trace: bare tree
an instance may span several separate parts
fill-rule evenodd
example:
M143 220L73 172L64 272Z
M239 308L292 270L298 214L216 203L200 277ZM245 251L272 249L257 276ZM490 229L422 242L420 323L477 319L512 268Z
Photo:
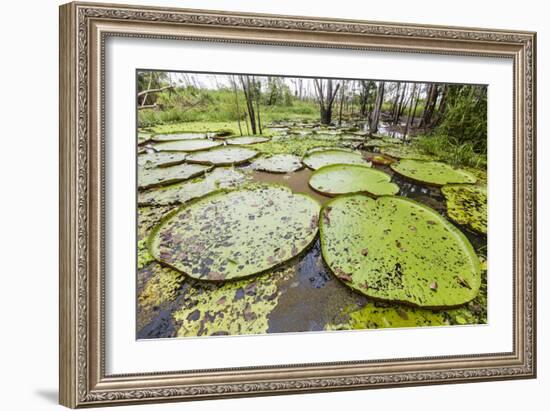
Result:
M314 84L320 109L320 115L321 123L327 125L331 123L332 119L332 112L334 100L340 86L339 82L334 88L333 79L322 80L324 79L314 79Z
M251 129L253 134L257 134L256 122L256 118L254 106L254 96L251 84L251 80L249 76L240 75L239 77L243 90L247 107L249 120Z
M240 118L241 113L240 111L238 95L236 82L234 76L231 76L230 79L234 93L236 106L237 114L237 118L239 131L241 136L243 135Z
M380 81L378 86L375 104L373 111L371 113L369 125L369 132L371 135L378 131L379 120L384 98L385 81Z

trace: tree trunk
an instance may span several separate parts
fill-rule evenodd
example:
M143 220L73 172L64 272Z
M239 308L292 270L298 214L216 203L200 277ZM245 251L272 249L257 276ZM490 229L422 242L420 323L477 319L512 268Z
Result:
M235 80L232 76L231 81L235 97L236 106L237 114L237 118L239 131L241 136L243 135L240 118L240 109L239 107L238 94Z
M332 122L332 110L335 97L340 86L340 83L334 88L332 79L326 80L326 91L324 85L323 80L314 79L314 83L316 91L318 98L319 107L320 111L320 116L321 124L328 125Z
M382 107L384 99L384 93L385 81L380 81L378 87L377 94L376 98L375 105L372 112L369 127L369 133L372 135L378 131L379 120Z
M250 87L250 80L248 76L239 76L243 89L245 96L248 111L248 115L252 132L252 134L256 135L256 119L254 107L253 102L253 98L252 93Z
M339 116L339 126L341 126L342 122L342 117L343 105L345 94L346 83L345 80L342 84L340 95L340 99Z
M425 129L432 126L432 119L434 111L438 96L438 86L435 84L430 84L429 91L428 89L428 94L423 114L420 125Z
M417 84L415 83L412 90L410 98L410 102L407 119L405 131L403 135L403 139L405 140L408 134L411 122L414 117L413 110L413 104L415 97L417 86ZM416 107L415 106L414 111L416 111Z

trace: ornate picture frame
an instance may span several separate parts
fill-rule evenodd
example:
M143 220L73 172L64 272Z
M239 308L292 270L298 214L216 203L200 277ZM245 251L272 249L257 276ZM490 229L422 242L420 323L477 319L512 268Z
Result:
M298 393L527 378L536 377L536 37L536 33L511 31L267 15L84 3L75 2L60 7L60 382L60 403L70 408L136 403ZM105 369L105 206L105 171L104 167L105 41L112 36L150 39L197 40L217 42L385 51L460 56L497 57L513 61L514 130L513 232L514 244L513 350L509 352L436 357L297 364L260 367L232 368L123 375L107 375Z

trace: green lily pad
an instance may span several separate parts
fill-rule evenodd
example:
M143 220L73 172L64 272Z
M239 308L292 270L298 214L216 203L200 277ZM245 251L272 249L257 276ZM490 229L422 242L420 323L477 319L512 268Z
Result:
M483 186L464 184L452 184L443 186L441 190L446 200L448 216L454 221L461 225L466 226L474 231L487 234L487 188Z
M155 152L151 153L146 153L138 156L137 160L138 166L147 168L154 167L166 167L180 164L184 162L187 154L179 152Z
M206 139L189 139L191 140L186 140L170 141L157 144L154 147L155 150L160 151L179 151L190 152L206 150L215 147L222 145L223 143L218 141L214 141Z
M407 145L402 145L398 146L392 143L385 143L385 146L377 145L380 149L381 153L394 158L399 159L422 160L428 161L437 159L435 156L426 154L419 151Z
M167 185L187 180L200 175L211 169L213 167L197 164L182 164L168 167L157 167L147 168L143 167L138 169L138 186L140 190L158 186Z
M239 136L241 137L236 137L228 138L225 140L228 144L233 145L246 145L262 143L269 141L269 138L256 136Z
M295 274L295 267L288 267L251 278L228 282L220 283L201 282L197 281L191 282L186 290L183 306L173 313L173 317L179 326L177 333L177 337L187 337L229 335L264 334L268 333L269 323L269 315L277 306L284 290L281 286L285 281L289 281Z
M343 151L339 149L340 150L328 150L318 151L307 155L303 158L303 162L310 168L316 170L324 166L335 164L358 164L370 167L371 163L364 159L361 154L352 152Z
M320 228L322 253L325 261L333 273L347 286L372 298L407 303L415 306L436 308L458 306L476 298L481 282L481 272L479 260L467 238L451 223L433 210L417 202L401 197L381 197L375 200L364 195L356 194L336 198L326 203L321 211Z
M176 133L174 134L159 134L152 136L152 140L156 142L164 142L186 140L192 140L203 139L206 137L206 133Z
M181 204L196 198L200 197L218 190L236 187L242 185L250 179L247 175L231 167L216 167L211 171L200 177L188 181L161 187L138 193L138 205L143 206L155 206Z
M222 146L206 151L190 154L187 156L186 161L192 163L214 165L234 165L244 163L255 157L259 153L256 151L248 148L236 146Z
M302 156L309 150L315 147L326 146L328 142L309 137L289 138L281 137L283 138L273 138L267 142L255 145L254 148L264 154L292 154Z
M366 141L362 144L366 147L391 147L394 145L393 144L388 142L381 139L371 139Z
M322 146L318 147L315 147L307 151L306 154L307 155L317 152L324 151L341 151L346 152L357 153L357 151L351 148L346 147L328 146Z
M405 159L391 165L392 170L405 177L418 182L436 186L441 186L446 184L459 183L476 183L476 177L472 174L463 170L456 169L447 164L438 162L431 161L409 160Z
M193 201L184 205L160 223L151 234L149 242L151 254L159 261L176 269L193 278L205 280L220 281L246 277L263 272L275 267L296 256L312 243L318 230L319 202L304 194L295 194L284 186L267 185L248 189L240 189L232 191L219 191Z
M139 145L143 145L148 143L152 141L151 138L151 134L142 132L138 132L137 139L138 146Z
M315 171L310 178L309 183L312 189L324 195L333 196L341 194L356 193L367 193L375 196L388 195L394 195L399 192L399 188L396 184L391 182L391 176L379 170L361 165L341 164L336 164L323 167Z
M288 154L279 154L266 157L259 158L253 161L252 166L253 170L265 171L275 173L287 173L294 172L303 168L303 165L300 157L294 155Z

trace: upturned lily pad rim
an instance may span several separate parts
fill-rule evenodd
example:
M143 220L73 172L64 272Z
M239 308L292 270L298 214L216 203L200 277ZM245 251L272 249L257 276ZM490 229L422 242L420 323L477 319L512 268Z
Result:
M179 139L166 141L158 142L152 148L157 152L178 152L191 153L205 151L210 150L214 148L222 146L222 142L211 139L204 137L206 138L183 139ZM164 149L164 151L161 146L164 144L168 144L178 142L192 142L195 141L207 141L215 144L215 145L203 148L189 150L173 149L168 150Z
M151 230L147 239L147 250L156 262L177 272L194 281L219 284L224 283L236 282L254 277L258 277L279 269L283 267L290 262L304 255L312 246L315 242L319 234L320 228L320 218L322 206L319 200L307 193L303 192L294 192L288 187L282 184L270 183L256 184L247 187L241 187L222 189L214 191L193 199L176 207L172 210L165 214ZM276 188L282 188L290 192L294 195L298 195L309 199L316 203L319 207L317 231L308 244L297 254L288 259L274 265L264 270L244 276L227 279L219 280L207 278L200 278L193 277L169 264L156 258L153 248L154 238L167 220L168 220L178 213L184 208L189 207L200 201L206 200L208 197L212 197L224 193L229 193L239 191L250 191L261 187Z
M363 155L359 152L355 150L351 151L340 149L333 149L329 150L325 150L315 151L311 153L307 153L302 157L302 161L305 166L311 170L317 170L309 165L307 162L307 159L314 155L317 155L333 151L337 151L349 154L354 154L359 156L364 162L363 166L368 167L372 167L372 163L369 160L365 159ZM329 165L336 165L359 164L357 163L332 163L324 166L318 167L320 168L325 167Z
M379 170L375 168L359 164L332 164L321 167L316 170L314 170L308 181L308 186L314 191L324 196L329 197L340 197L354 195L358 194L362 194L374 199L387 196L389 197L396 196L400 190L399 186L391 181L391 176L383 171ZM393 194L389 194L377 195L370 192L366 190L361 190L352 192L340 193L331 193L320 190L316 188L311 184L311 179L317 174L321 174L322 172L331 171L328 169L335 168L340 168L342 167L363 168L372 172L387 176L389 179L387 184L395 186L398 190Z
M145 191L150 189L157 188L170 185L175 184L193 179L202 176L212 170L215 167L211 165L203 165L207 167L202 170L196 172L184 178L180 177L176 177L163 181L146 185L140 186L138 182L138 191ZM176 167L187 164L186 162L180 164L166 167L152 167L158 169L166 169L172 167Z
M186 158L185 162L191 164L196 164L212 166L223 166L240 165L249 162L260 154L260 152L251 148L245 146L239 145L220 145L204 150L200 150L196 151L196 154L204 154L208 152L212 152L217 150L228 149L234 149L239 148L248 150L255 151L254 155L243 160L236 161L218 162L214 163L210 161L206 160L197 160L190 158L195 153L191 153Z
M399 159L399 160L389 165L391 170L403 178L416 183L432 187L438 187L440 188L446 185L459 184L465 184L476 185L478 178L471 173L465 170L458 168L456 168L446 163L440 161L434 160L407 159ZM440 183L428 182L424 180L415 178L408 175L403 174L399 171L395 169L401 162L406 162L411 161L425 163L439 163L449 167L462 173L469 175L473 177L474 181L470 183L465 182L461 183L456 182L444 183Z
M421 203L406 197L400 196L392 196L386 195L380 196L375 199L369 197L363 194L352 193L336 196L322 205L319 215L319 232L321 252L323 261L333 276L345 286L352 291L375 301L386 302L393 302L416 308L435 310L444 310L461 307L465 306L469 301L463 303L452 305L441 305L435 306L415 304L409 301L396 299L386 299L379 297L365 294L355 288L350 286L344 281L334 272L325 258L325 251L326 245L323 239L324 227L323 214L326 208L331 207L334 202L347 198L359 196L363 196L375 201L385 198L398 198L403 201L411 203L439 216L442 223L465 244L466 250L465 250L475 265L476 270L481 276L481 266L478 255L475 251L471 243L468 239L465 234L452 223L444 217L431 208Z
M269 170L265 168L256 168L253 164L252 167L253 170L267 173L278 174L287 174L297 172L302 170L306 167L302 161L302 157L294 154L290 154L278 153L279 154L275 154L265 155L262 157L256 159L256 160L260 160L264 159L266 160L272 157L279 156L289 156L296 157L300 162L300 167L292 171L282 171L271 169Z
M270 142L271 138L263 135L250 135L236 136L232 135L234 136L229 136L223 139L228 145L234 146L238 146L242 145L245 146L258 144ZM244 138L256 138L263 139L260 141L256 141L248 143L233 143L232 141L239 139L243 139Z

